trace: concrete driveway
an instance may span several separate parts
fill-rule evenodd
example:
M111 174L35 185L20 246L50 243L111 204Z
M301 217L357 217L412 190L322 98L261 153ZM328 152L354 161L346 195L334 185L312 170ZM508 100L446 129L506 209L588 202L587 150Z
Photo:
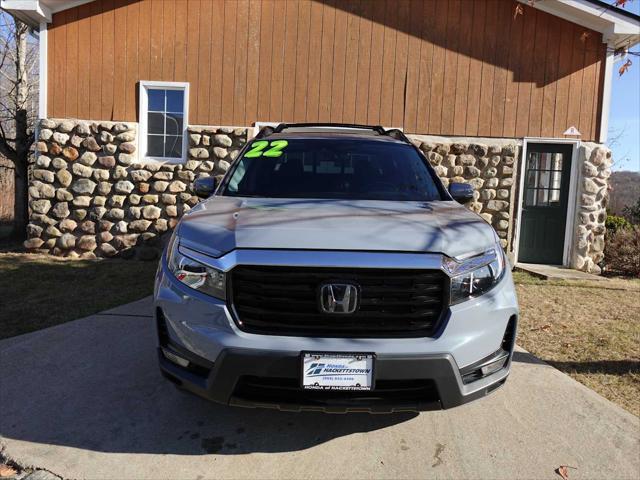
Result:
M578 467L569 471L571 479L594 478L640 478L640 420L585 387L527 354L518 351L512 374L505 387L484 399L450 411L395 415L331 415L311 413L295 414L266 410L236 409L213 404L179 391L160 377L156 364L155 341L149 298L108 312L0 342L0 450L23 465L43 468L67 478L322 478L558 478L553 470L562 464Z

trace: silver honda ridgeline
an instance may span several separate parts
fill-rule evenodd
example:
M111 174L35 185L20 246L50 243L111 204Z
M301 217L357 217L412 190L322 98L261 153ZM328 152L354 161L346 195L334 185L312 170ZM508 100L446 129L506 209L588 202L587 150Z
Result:
M501 386L509 373L518 317L518 306L510 269L493 228L461 204L474 197L470 185L454 183L446 190L421 152L399 131L372 127L320 124L281 125L263 129L243 150L219 186L211 176L194 182L196 193L205 199L182 217L163 255L156 278L155 302L160 368L165 377L182 388L222 404L300 410L394 412L451 408L484 396Z

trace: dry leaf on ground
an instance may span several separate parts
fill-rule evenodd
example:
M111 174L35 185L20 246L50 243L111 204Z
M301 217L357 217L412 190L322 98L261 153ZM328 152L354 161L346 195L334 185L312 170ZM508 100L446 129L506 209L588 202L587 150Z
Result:
M17 474L16 470L10 466L5 464L0 464L0 477L4 478L9 477L11 477Z
M556 473L561 476L563 480L569 480L568 470L569 468L573 469L577 469L578 468L574 467L562 465L555 470Z

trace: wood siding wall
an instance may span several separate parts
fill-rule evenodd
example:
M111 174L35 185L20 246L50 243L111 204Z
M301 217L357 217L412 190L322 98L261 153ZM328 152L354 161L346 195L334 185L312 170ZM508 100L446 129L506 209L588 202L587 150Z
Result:
M215 125L249 125L256 121L335 122L377 124L404 128L407 133L504 137L542 136L561 137L564 130L575 124L586 141L598 139L605 52L600 34L522 4L525 14L514 17L515 0L180 0L100 0L55 14L48 35L48 116L104 120L137 121L137 81L142 80L186 81L190 83L190 124Z

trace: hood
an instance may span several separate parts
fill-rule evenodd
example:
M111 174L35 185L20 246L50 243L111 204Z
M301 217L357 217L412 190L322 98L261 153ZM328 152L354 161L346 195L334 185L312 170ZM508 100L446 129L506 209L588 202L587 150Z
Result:
M263 199L231 197L212 197L196 206L181 219L178 233L183 243L203 253L218 257L238 248L251 249L286 249L335 250L443 253L451 257L459 257L482 252L495 245L496 237L492 227L481 218L454 201L410 202L358 200Z

